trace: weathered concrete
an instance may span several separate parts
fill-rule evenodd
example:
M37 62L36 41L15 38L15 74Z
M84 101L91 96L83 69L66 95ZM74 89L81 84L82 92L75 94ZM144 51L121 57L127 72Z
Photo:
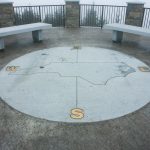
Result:
M144 10L144 3L142 2L137 3L139 2L128 2L127 5L128 3L127 8L126 17L125 24L137 26L140 26L141 27L143 22Z
M113 30L112 35L112 41L115 42L119 43L122 42L123 34L123 32L121 31Z
M0 97L6 102L15 109L35 117L42 118L52 121L69 122L93 122L114 119L125 115L135 111L141 108L150 102L149 98L150 96L150 68L138 60L130 56L130 57L112 50L89 47L83 47L79 49L74 49L71 47L58 47L38 51L18 58L9 63L0 73L0 86ZM141 66L147 68L147 72L140 70Z
M0 103L0 149L3 150L60 150L89 150L93 149L110 150L148 150L150 146L150 103L143 108L135 112L120 118L103 122L79 124L63 123L48 121L32 117L21 113L13 109L1 100ZM122 44L118 44L112 43L111 38L111 31L101 30L98 28L83 28L71 30L62 28L53 28L48 31L44 31L44 39L43 43L38 44L33 44L32 41L31 33L27 33L23 35L12 36L7 38L6 42L7 42L6 50L0 53L0 68L4 67L7 63L16 58L30 52L42 49L53 47L64 46L79 47L88 46L113 49L120 52L133 56L141 60L150 66L150 53L149 46L150 48L149 38L131 35L128 34L124 34L124 41Z
M5 27L12 26L14 21L14 16L13 7L13 3L11 2L5 1L7 2L4 1L0 1L0 28L3 27Z
M108 24L104 26L104 28L109 30L113 30L112 39L114 42L121 42L123 37L123 32L129 33L137 35L147 36L150 37L150 30L145 28L132 26L130 25L121 24L117 23L111 23L113 24Z
M31 32L32 30L32 34L33 40L34 42L38 42L42 41L42 30L47 29L48 29L53 26L51 24L43 23L31 23L33 24L29 24L16 26L1 28L0 31L0 38L6 37L6 36L18 34L22 33ZM0 44L0 50L3 49L4 49L5 45L4 46L4 41L5 40L1 39Z

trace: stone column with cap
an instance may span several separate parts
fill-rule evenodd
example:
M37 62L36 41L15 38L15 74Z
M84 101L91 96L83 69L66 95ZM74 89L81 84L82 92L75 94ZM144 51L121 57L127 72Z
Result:
M78 28L80 25L80 9L79 0L66 0L66 15L65 26L68 28Z
M144 12L144 3L142 2L127 2L127 8L126 17L125 24L136 26L137 26L141 27L143 22Z
M13 2L5 0L1 0L0 3L0 28L5 27L12 26L13 25L14 17L13 6Z

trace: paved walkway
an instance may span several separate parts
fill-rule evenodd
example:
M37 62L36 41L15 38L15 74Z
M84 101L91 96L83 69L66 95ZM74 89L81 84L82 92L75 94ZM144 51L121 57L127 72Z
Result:
M141 109L135 112L120 118L115 119L111 120L94 123L75 124L67 123L61 123L49 121L44 120L32 117L19 112L13 109L9 106L2 100L0 100L0 150L91 150L95 149L108 150L148 150L150 146L150 104L148 104ZM71 30L71 29L58 28L54 28L49 31L45 32L44 37L45 39L43 43L33 44L30 33L23 35L14 36L8 37L6 42L7 44L5 52L0 52L0 68L4 67L7 63L16 58L30 52L42 49L53 47L65 47L81 46L79 47L88 46L93 47L106 48L118 51L135 57L139 59L145 63L150 66L150 53L149 46L150 48L149 38L142 37L126 34L125 33L124 39L122 44L115 44L111 42L111 32L103 30L96 28L83 28Z

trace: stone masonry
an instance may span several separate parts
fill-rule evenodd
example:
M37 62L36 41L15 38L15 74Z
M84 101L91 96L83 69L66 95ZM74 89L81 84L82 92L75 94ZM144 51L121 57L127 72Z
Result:
M80 17L80 9L79 0L66 0L66 21L65 26L68 28L77 28L79 27Z
M125 24L137 26L140 26L141 27L143 22L144 10L144 3L135 3L129 2L127 7L126 18Z
M0 2L0 29L2 27L6 27L14 25L13 24L13 20L14 22L13 17L13 6L12 2L8 2L4 3L5 2Z

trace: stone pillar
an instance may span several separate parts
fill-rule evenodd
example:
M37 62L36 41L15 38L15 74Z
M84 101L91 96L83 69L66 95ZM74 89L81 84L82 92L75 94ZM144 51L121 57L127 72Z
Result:
M128 2L127 5L128 3L127 7L126 18L125 24L136 26L140 26L141 27L143 22L144 12L144 3L142 2Z
M3 1L0 1L0 29L2 27L6 27L14 25L13 24L14 19L13 16L14 18L13 7L13 3L9 1L5 0L1 0Z
M80 9L79 0L66 0L66 15L65 26L68 28L78 28L80 25Z

